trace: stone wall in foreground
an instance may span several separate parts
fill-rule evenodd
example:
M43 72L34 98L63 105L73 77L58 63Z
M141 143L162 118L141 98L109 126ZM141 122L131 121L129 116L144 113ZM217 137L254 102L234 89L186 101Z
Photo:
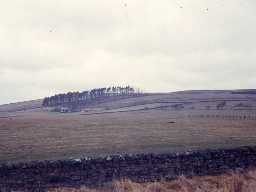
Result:
M181 175L191 176L196 175L213 175L220 174L228 170L241 169L256 165L256 147L240 147L240 148L220 150L208 150L192 152L188 152L180 154L146 154L114 156L109 156L102 158L98 158L92 159L88 158L72 160L48 161L24 163L9 165L0 165L0 191L20 190L37 191L45 191L48 187L63 186L72 186L74 187L82 185L93 186L98 186L110 181L122 178L127 178L139 182L154 181L162 179L169 180Z

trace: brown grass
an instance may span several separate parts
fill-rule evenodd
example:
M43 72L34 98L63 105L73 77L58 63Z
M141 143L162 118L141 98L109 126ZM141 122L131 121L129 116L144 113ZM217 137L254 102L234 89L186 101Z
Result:
M117 181L113 182L111 186L100 189L91 189L84 187L77 189L64 188L54 189L50 190L50 192L256 192L256 169L251 169L244 172L232 172L228 173L218 176L206 176L200 177L186 178L182 176L176 180L167 182L142 183L137 183L127 180Z
M0 163L5 162L10 162L38 160L50 160L76 158L83 156L98 156L121 153L166 153L209 148L225 148L242 146L247 145L256 145L256 131L255 127L256 121L252 119L241 119L237 117L252 116L256 118L256 110L232 110L232 106L242 103L250 104L256 107L255 103L245 95L212 94L190 94L153 94L149 96L125 99L88 106L83 114L75 113L64 114L49 112L45 109L39 108L33 109L40 106L40 101L33 101L0 106ZM228 107L224 110L215 110L216 106L224 97ZM176 102L188 102L191 104L184 104L185 109L177 110L171 107ZM211 110L205 110L205 106L211 106ZM238 99L238 101L230 101L230 99ZM194 107L193 111L190 107Z
M0 162L9 162L50 159L61 159L78 158L82 156L94 156L121 153L168 153L174 151L180 151L210 148L224 148L241 146L246 145L256 145L256 136L255 121L249 120L235 120L215 118L179 118L185 116L186 111L164 111L152 110L143 112L133 112L95 115L89 116L73 114L52 114L39 112L28 115L13 117L9 119L0 119ZM200 111L193 110L193 114L197 115ZM176 123L167 123L173 121ZM214 112L208 112L209 114Z

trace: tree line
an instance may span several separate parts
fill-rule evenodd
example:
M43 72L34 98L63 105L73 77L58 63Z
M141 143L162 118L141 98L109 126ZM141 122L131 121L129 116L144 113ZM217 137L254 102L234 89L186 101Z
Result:
M118 86L117 87L113 86L114 87L109 87L93 89L89 91L77 92L70 92L62 94L58 94L53 96L44 98L42 106L46 107L59 106L67 106L71 104L82 105L84 105L91 101L99 99L108 97L125 96L136 96L142 93L139 93L141 92L135 90L133 87L127 86L124 87Z

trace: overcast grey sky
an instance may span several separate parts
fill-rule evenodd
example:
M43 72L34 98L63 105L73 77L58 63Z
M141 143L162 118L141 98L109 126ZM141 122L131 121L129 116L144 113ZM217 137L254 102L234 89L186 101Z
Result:
M256 82L256 0L128 0L10 0L2 2L0 9L0 103L6 103L39 98L56 93L86 89L111 85L133 85L141 88L146 91L170 91L190 89L216 89L255 88Z

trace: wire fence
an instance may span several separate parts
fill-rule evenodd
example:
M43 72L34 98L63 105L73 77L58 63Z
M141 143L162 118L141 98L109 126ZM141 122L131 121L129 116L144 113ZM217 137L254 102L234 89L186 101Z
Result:
M188 118L214 118L219 119L236 120L255 120L256 122L256 111L222 111L207 112L207 110L204 114L200 113L201 114L187 114Z

